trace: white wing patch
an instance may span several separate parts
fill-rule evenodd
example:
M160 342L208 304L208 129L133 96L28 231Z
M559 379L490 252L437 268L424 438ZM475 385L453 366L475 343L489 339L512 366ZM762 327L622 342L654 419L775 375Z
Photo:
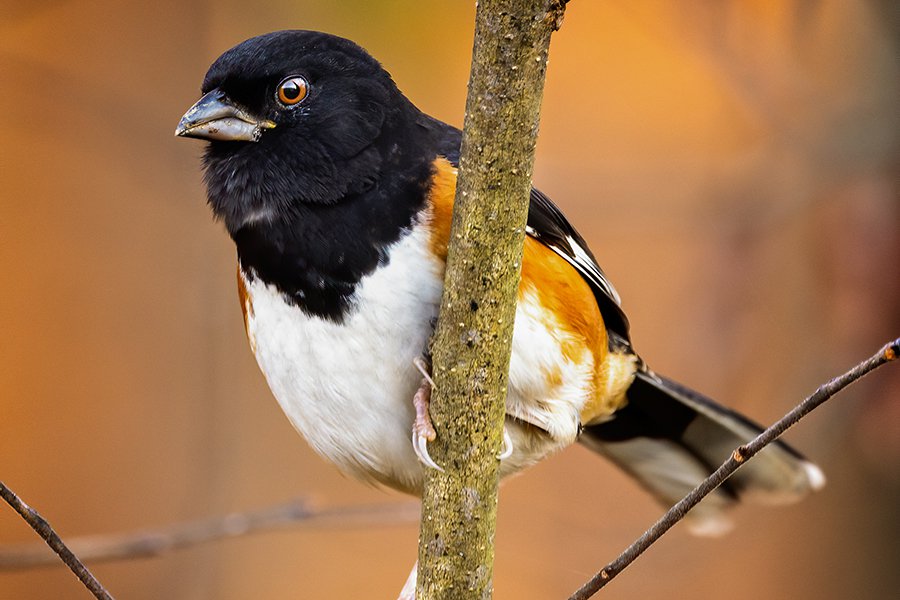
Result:
M553 248L554 251L563 256L572 264L581 271L589 273L593 281L609 296L615 301L617 305L621 306L621 299L617 291L601 271L593 260L575 239L570 236L566 236L573 253L575 254L574 261L568 258L561 252L557 248Z

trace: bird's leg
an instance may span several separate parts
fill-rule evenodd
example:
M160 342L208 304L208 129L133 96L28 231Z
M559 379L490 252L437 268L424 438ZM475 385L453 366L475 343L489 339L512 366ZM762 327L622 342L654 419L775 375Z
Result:
M417 570L418 562L416 561L398 597L398 600L415 600L415 596L417 579Z
M429 455L427 447L428 442L433 441L436 437L436 433L430 418L429 409L431 395L434 383L430 375L430 366L422 357L418 357L412 361L423 377L413 399L416 415L413 427L413 434L412 438L414 450L419 460L424 464L440 471L444 471ZM503 460L511 456L513 452L513 443L505 425L503 431L503 445L497 459Z
M423 376L419 386L413 398L413 403L416 414L412 431L412 439L414 450L419 460L424 464L440 471L444 471L429 455L427 447L428 442L433 441L437 436L430 418L429 409L431 394L434 384L429 372L431 366L421 357L417 357L413 362L415 366Z

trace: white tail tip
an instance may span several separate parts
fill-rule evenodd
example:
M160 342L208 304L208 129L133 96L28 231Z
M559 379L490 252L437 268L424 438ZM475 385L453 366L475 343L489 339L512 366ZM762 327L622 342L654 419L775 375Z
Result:
M816 465L810 462L803 462L803 468L806 474L810 489L817 491L823 488L826 483L826 478L822 470Z

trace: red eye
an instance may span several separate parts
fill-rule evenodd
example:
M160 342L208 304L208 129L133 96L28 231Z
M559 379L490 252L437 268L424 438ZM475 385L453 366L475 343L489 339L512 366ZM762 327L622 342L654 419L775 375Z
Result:
M277 87L277 98L279 102L286 106L292 106L297 104L303 100L308 94L308 83L302 76L292 76L283 80Z

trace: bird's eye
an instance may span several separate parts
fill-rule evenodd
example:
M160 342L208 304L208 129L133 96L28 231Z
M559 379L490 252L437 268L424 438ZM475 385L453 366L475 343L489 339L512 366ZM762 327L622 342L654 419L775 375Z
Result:
M278 85L276 95L279 102L286 106L292 106L297 104L303 100L308 94L308 83L302 76L291 76L286 78Z

